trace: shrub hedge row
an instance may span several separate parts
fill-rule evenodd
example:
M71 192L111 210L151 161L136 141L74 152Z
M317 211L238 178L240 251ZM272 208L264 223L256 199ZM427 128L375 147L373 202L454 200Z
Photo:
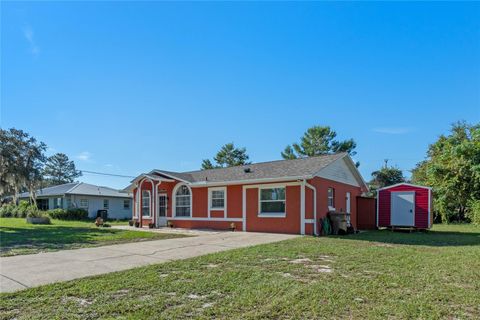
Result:
M62 209L58 208L60 209L55 209L47 211L47 213L50 217L54 219L65 220L83 220L88 219L88 212L84 209L78 208Z
M76 208L66 209L57 209L49 210L45 212L41 211L34 205L29 204L27 201L20 201L19 205L11 204L6 204L0 207L0 217L26 218L27 216L34 217L42 216L47 215L54 219L65 220L83 220L88 219L88 212L84 209Z

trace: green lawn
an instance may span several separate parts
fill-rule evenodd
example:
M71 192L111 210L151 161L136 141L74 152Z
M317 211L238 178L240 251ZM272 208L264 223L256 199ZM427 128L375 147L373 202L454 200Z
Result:
M277 243L241 249L173 262L35 288L15 293L0 295L0 317L4 319L187 319L192 318L219 319L331 319L335 318L372 319L480 319L480 228L466 225L435 226L434 230L427 233L393 233L389 231L378 231L343 237L314 238L304 237Z
M25 219L17 218L0 218L0 256L7 256L23 254L29 254L47 251L97 246L138 241L164 239L176 237L181 237L184 235L172 234L155 233L143 231L131 231L108 228L99 228L95 226L93 222L79 221L70 221L52 220L52 225L37 225L27 224ZM113 225L121 225L127 222L118 221L108 222Z

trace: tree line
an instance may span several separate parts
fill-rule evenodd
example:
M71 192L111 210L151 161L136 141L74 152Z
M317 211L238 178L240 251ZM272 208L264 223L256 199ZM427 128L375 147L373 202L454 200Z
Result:
M19 129L12 128L7 130L0 129L0 196L12 195L16 202L18 193L28 191L32 202L36 203L36 190L40 188L72 182L77 178L81 176L81 172L76 169L74 162L67 157L64 153L57 153L48 157L46 155L47 145Z

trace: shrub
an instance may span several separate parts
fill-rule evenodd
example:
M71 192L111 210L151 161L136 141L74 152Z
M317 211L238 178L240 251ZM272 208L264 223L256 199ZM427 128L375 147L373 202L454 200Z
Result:
M480 225L480 200L473 200L475 201L471 201L470 206L468 213L468 216L473 224L478 225Z
M16 205L12 203L4 205L0 207L0 217L7 217L5 218L12 217L23 218L27 217L28 213L33 211L38 210L36 206L32 204L31 203L30 205L28 201L20 201L19 205Z
M83 220L88 219L88 213L85 209L77 208L73 208L65 210L66 209L57 208L59 209L54 209L47 212L50 217L54 219L65 220Z
M15 212L16 208L15 208L16 206L12 203L8 203L10 204L5 204L0 207L0 217L8 218L10 217L14 217Z
M21 200L14 210L14 216L18 218L24 218L26 217L29 210L33 210L32 207L36 207L34 205L30 205L28 201L22 200Z

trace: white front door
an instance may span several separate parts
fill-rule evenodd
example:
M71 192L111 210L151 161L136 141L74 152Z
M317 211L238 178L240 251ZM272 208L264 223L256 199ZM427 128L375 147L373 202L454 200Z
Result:
M165 194L159 194L158 199L158 226L166 226L167 222L166 214L167 212L167 195Z
M415 214L415 192L391 192L391 226L414 226L415 224L414 218Z

